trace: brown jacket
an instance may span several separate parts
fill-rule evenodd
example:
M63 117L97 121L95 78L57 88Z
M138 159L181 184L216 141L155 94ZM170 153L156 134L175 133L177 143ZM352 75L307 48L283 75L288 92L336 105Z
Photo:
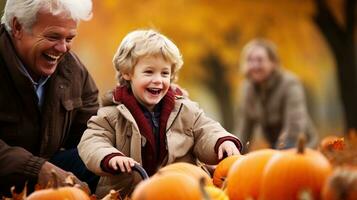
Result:
M102 197L112 189L119 189L123 192L127 192L129 187L133 185L133 177L127 174L112 175L104 171L101 167L102 160L108 155L116 153L121 153L134 159L142 165L143 156L153 156L149 154L142 155L142 149L148 143L148 139L140 132L139 127L132 114L124 104L120 103L116 105L103 107L99 109L98 114L90 119L88 123L88 128L85 132L78 146L79 153L82 159L88 168L97 174L102 176L98 184L96 193L98 197ZM195 163L198 159L204 163L213 164L217 164L217 144L226 138L232 138L241 151L241 145L239 140L234 136L229 133L217 122L207 117L197 104L181 96L175 96L173 109L169 115L166 125L166 144L167 152L166 159L158 165L159 167L176 162L184 162Z
M240 137L244 143L250 141L254 127L258 125L261 126L263 134L271 145L272 147L279 148L285 148L295 146L297 136L301 133L305 133L307 137L309 146L313 146L316 145L317 139L317 134L308 114L303 87L298 78L291 73L282 69L277 69L263 86L259 87L246 80L243 85L241 100L242 99L240 111L240 121L238 129L238 133L241 133Z
M76 147L85 128L87 120L96 113L98 106L98 90L93 80L83 65L75 55L71 52L66 55L58 66L56 71L50 78L46 84L44 105L41 112L37 105L37 97L32 84L28 78L19 71L19 62L7 31L1 25L0 30L0 139L0 196L9 191L8 186L16 185L24 182L25 180L36 181L39 171L46 159L48 159L57 151L61 148L70 148Z

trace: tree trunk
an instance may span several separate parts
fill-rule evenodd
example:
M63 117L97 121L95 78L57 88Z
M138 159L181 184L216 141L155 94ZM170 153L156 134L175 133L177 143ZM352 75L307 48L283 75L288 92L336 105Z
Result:
M355 20L356 0L346 0L344 10L345 18L345 22L344 26L337 23L336 20L326 4L325 0L315 0L317 8L317 13L314 17L314 20L329 45L336 60L338 84L345 115L345 122L346 134L351 129L357 129L357 64L355 56L356 56L356 48L354 39L355 25Z
M233 118L233 109L231 87L227 80L225 67L220 60L217 54L211 51L202 61L202 63L208 74L209 75L205 82L207 85L213 92L219 104L221 114L223 122L223 127L229 131L232 131L234 123Z

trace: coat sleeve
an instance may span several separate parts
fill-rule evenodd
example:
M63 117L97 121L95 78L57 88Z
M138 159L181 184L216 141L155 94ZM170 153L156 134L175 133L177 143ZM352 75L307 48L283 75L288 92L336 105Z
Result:
M113 111L115 107L104 107L98 110L98 115L92 116L88 122L88 127L85 131L78 146L79 155L87 167L89 169L95 173L99 175L109 175L105 172L101 169L101 162L107 155L117 153L122 154L119 150L115 148L115 143L116 139L115 132L115 124L117 119L115 115L119 113Z
M237 134L243 144L244 147L246 147L248 142L251 140L253 132L254 125L254 121L249 116L249 109L247 105L250 101L248 93L249 91L247 83L244 83L241 90L240 101L239 108L237 116L238 120L237 126L239 126L235 129L237 130ZM245 151L249 150L244 148L245 150L243 151Z
M216 150L217 150L217 144L224 142L220 139L228 140L232 140L236 145L239 150L241 150L241 143L237 137L229 133L216 121L206 116L203 111L196 106L196 108L192 108L197 111L195 113L193 127L194 142L195 142L193 150L194 153L200 161L209 164L218 164L218 158Z
M36 180L39 172L42 166L45 161L45 159L35 156L34 156L29 152L23 148L15 146L10 146L0 139L0 177L7 176L11 180L10 176L14 175L14 176L18 175L23 176L24 180L29 179Z
M278 148L288 148L296 146L297 140L299 134L307 134L308 127L309 123L309 117L307 109L303 87L302 87L301 83L296 80L291 82L286 89L286 92L283 110L284 114L283 128L281 133L275 146Z

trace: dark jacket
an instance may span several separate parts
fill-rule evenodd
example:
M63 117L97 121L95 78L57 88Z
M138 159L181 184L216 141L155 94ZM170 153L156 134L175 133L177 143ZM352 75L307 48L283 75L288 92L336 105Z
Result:
M9 191L8 186L16 184L23 183L25 180L36 181L43 163L62 148L74 148L78 144L83 132L86 128L86 123L89 118L96 113L98 106L98 90L93 80L84 66L79 60L74 53L70 52L65 55L57 67L56 71L51 76L46 84L44 105L41 112L37 105L37 97L31 82L19 69L19 61L17 57L9 35L2 24L0 30L0 146L0 196Z
M269 78L265 84L261 86L258 86L247 80L243 83L241 110L240 108L241 113L238 131L241 135L240 136L244 143L250 140L255 126L260 126L263 134L272 147L279 148L295 147L299 133L304 133L308 140L307 145L311 147L315 146L317 142L317 133L308 113L305 98L304 90L300 81L294 74L282 69L277 69Z

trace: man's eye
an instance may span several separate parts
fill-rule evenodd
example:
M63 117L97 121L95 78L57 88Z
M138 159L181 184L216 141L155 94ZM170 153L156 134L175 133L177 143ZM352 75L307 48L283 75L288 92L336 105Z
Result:
M50 41L55 41L59 40L59 37L55 36L46 36L46 39Z
M71 43L73 39L73 37L69 38L66 38L66 42L69 43Z

